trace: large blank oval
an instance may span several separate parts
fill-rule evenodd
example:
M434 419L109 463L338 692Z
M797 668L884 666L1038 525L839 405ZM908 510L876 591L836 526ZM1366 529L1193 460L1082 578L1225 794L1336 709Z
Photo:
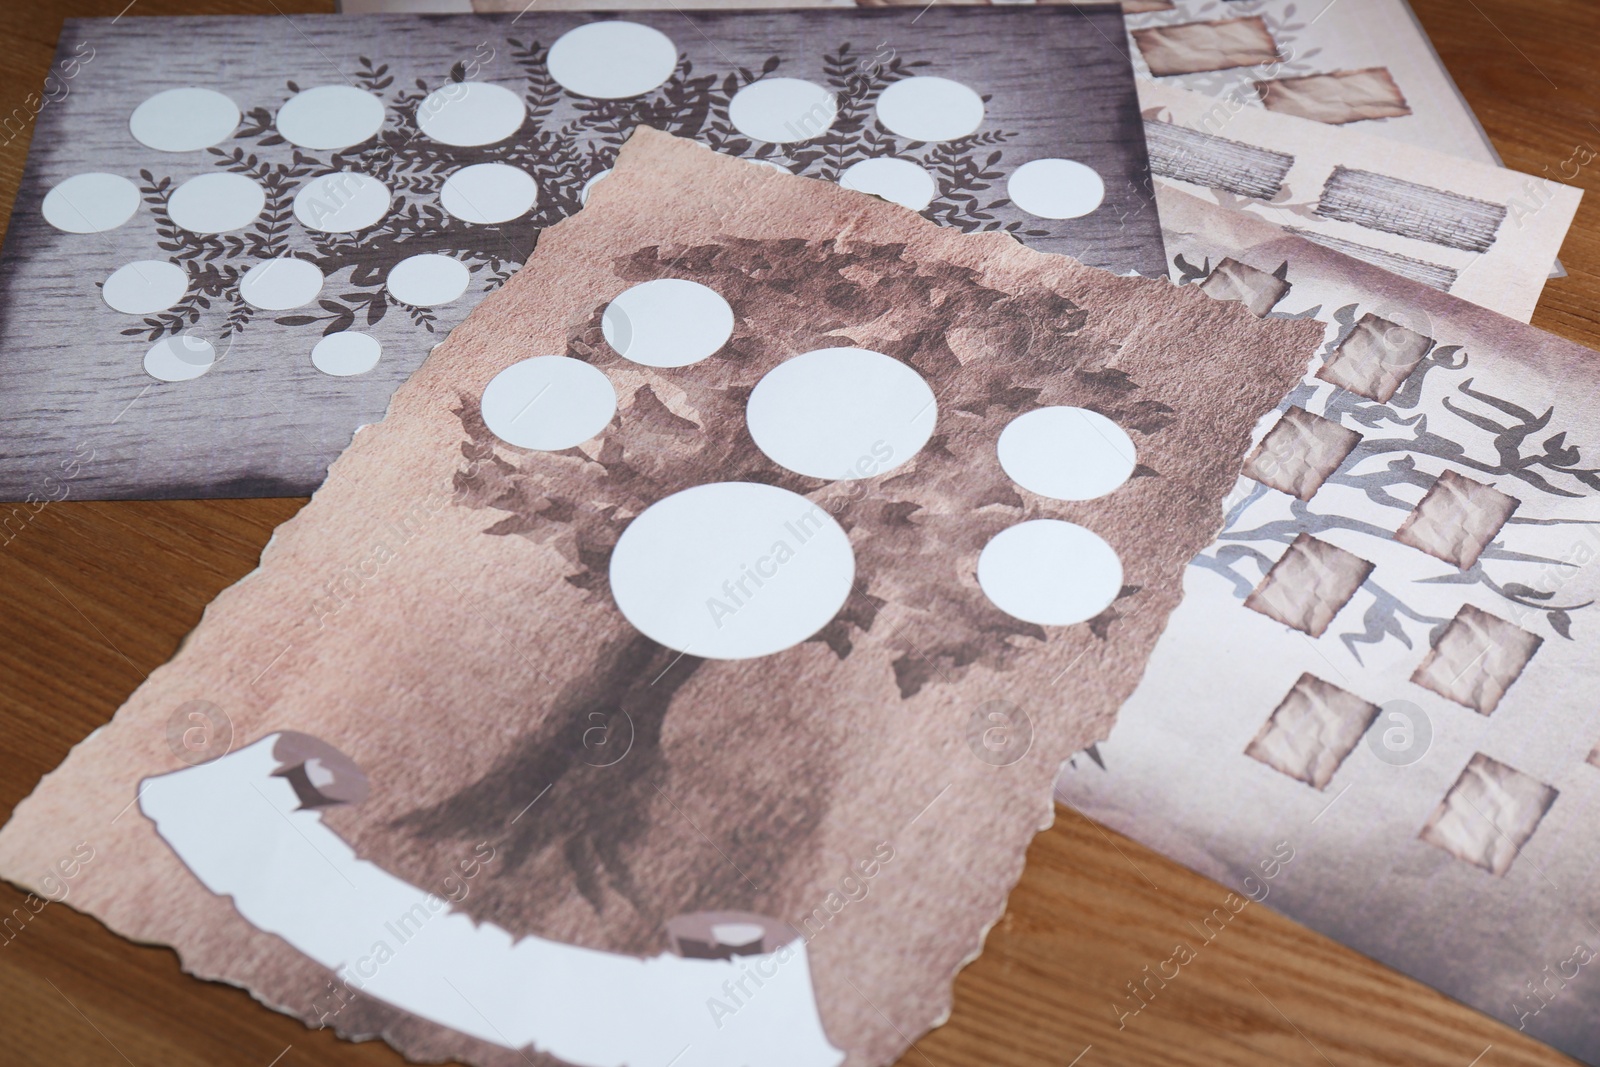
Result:
M681 367L703 360L718 350L731 338L735 316L725 299L709 287L688 280L667 278L644 282L627 289L608 305L601 320L604 339L621 356L642 365L664 368Z
M54 186L46 195L42 204L42 213L46 221L59 230L71 233L91 233L111 230L128 221L139 207L140 191L131 181L118 175L99 172L74 175Z
M147 350L143 363L146 373L160 381L173 382L192 380L207 372L216 362L215 347L207 340L188 334L170 335L159 341Z
M985 106L981 96L971 88L959 82L935 76L915 76L896 81L882 91L876 105L876 114L881 124L893 133L920 142L939 142L953 140L973 134L981 125L985 114Z
M1123 576L1119 556L1102 538L1081 526L1060 520L1042 519L1020 523L996 534L980 553L976 575L983 592L996 607L1019 620L1044 625L1068 625L1094 618L1114 601L1121 589Z
M389 211L393 198L389 188L378 180L357 172L343 171L317 177L305 184L295 196L293 208L297 220L308 229L321 232L351 233L377 224Z
M130 134L142 144L155 150L174 153L197 151L219 143L231 135L239 124L241 112L232 99L217 91L196 86L163 90L146 99L132 113L129 124Z
M549 49L547 67L552 78L565 89L577 95L598 99L622 99L642 95L662 85L673 75L678 57L676 45L664 34L650 27L624 20L607 20L580 26L562 35Z
M311 262L294 257L279 257L255 264L245 273L240 283L240 295L249 304L259 309L274 311L291 309L306 305L318 296L324 283L324 278L319 268Z
M461 82L448 85L429 94L417 108L417 122L419 129L432 140L455 146L479 146L491 144L507 139L521 127L526 117L526 106L517 94L499 85L479 82Z
M734 95L729 105L729 118L737 129L749 137L772 143L792 143L819 137L832 125L836 116L837 102L834 94L824 87L801 78L764 78L745 86Z
M259 183L244 175L232 173L210 173L191 178L174 191L168 203L169 215L178 226L197 234L215 234L240 229L254 221L260 214L265 203L265 192Z
M181 300L188 288L188 274L183 268L169 261L143 260L124 265L109 276L102 287L102 295L107 305L119 312L134 315L150 314L166 310Z
M282 105L277 114L275 124L278 132L291 144L314 150L329 150L350 147L371 139L381 130L385 119L385 109L382 100L370 92L346 85L329 85L315 87L299 92Z
M596 436L608 426L616 410L616 392L605 374L584 361L555 355L529 358L500 371L486 386L480 404L485 425L500 439L518 447L544 451L557 451L575 446Z
M536 203L538 191L536 180L526 172L509 164L497 163L483 163L465 167L451 174L446 180L440 192L440 204L446 212L463 221L476 224L498 224L526 215Z
M1137 463L1135 446L1125 431L1111 419L1086 408L1055 406L1032 410L1012 420L1000 434L997 450L1001 466L1013 481L1032 492L1058 500L1071 501L1093 500L1118 488L1130 477Z
M908 461L930 438L937 420L937 406L933 392L921 375L907 365L884 354L857 348L833 348L812 351L789 359L764 375L752 392L747 407L747 426L757 446L773 461L796 473L824 479L859 479L883 473Z
M1018 208L1037 217L1052 219L1069 219L1085 216L1097 209L1103 200L1105 191L1104 181L1094 169L1076 161L1057 158L1046 158L1029 161L1018 167L1008 180L1007 195Z
M856 568L848 536L824 510L798 494L776 487L746 482L724 482L698 486L666 497L644 510L623 532L611 557L610 586L620 612L645 636L686 654L714 659L747 659L779 652L811 637L833 618L849 595Z

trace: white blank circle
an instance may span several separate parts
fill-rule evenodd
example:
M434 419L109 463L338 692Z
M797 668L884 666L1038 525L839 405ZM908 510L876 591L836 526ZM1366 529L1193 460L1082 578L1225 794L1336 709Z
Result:
M925 168L911 161L893 158L879 158L860 161L848 167L840 177L840 186L877 196L915 211L920 211L927 207L936 193L936 180Z
M315 87L299 92L280 107L276 117L276 129L290 144L314 150L339 149L357 145L375 136L384 125L385 111L382 100L370 92L346 85L328 85Z
M353 331L344 331L325 336L312 349L312 363L317 369L328 375L342 377L358 375L371 370L378 362L381 352L381 343L370 335Z
M619 355L641 365L664 368L681 367L703 360L721 348L731 336L734 324L733 310L719 293L697 282L671 278L653 280L630 287L608 305L601 320L604 339Z
M298 222L311 231L349 233L375 225L388 213L392 202L392 194L386 185L374 178L353 171L341 171L311 179L297 193L292 206Z
M569 31L556 40L548 52L547 67L552 78L565 89L577 95L597 99L622 99L641 95L663 84L672 76L678 61L677 47L666 35L650 27L624 20L593 22Z
M130 263L113 272L103 284L102 295L107 305L119 312L136 315L150 314L168 309L182 298L188 287L188 275L183 268L169 261L146 260Z
M1066 501L1086 501L1105 495L1122 485L1134 471L1137 462L1135 446L1125 431L1112 420L1096 412L1078 407L1059 406L1036 409L1013 419L1000 434L997 448L1000 464L1012 481L1039 495Z
M205 373L215 363L215 348L209 341L183 334L163 338L147 351L142 364L147 374L161 381L170 382L191 380Z
M543 451L556 451L576 446L602 432L611 421L616 409L616 392L605 374L587 363L564 356L538 356L518 362L496 374L483 391L481 409L485 425L500 439L518 447Z
M197 151L219 143L233 133L240 121L240 110L231 98L211 89L187 87L166 90L149 97L134 110L129 121L130 134L140 143L155 150L169 152Z
M46 221L59 230L71 233L90 233L111 230L128 221L139 207L140 195L138 188L125 177L105 173L85 173L68 178L54 186L46 195L42 204L42 213Z
M738 90L730 102L729 117L735 127L747 136L771 143L793 143L821 136L831 125L836 117L837 105L834 94L824 87L803 79L770 77L758 80Z
M429 94L417 108L417 124L422 133L434 141L455 146L478 146L496 143L512 136L526 120L526 106L517 94L499 85L479 82L454 82Z
M896 81L881 92L876 105L877 118L885 128L898 135L920 142L937 142L953 140L973 134L981 125L985 115L985 106L980 94L962 83L936 76L915 76Z
M1007 195L1018 208L1037 217L1052 219L1078 218L1094 211L1103 200L1105 191L1103 180L1095 170L1080 162L1056 158L1045 158L1023 163L1011 176L1007 184Z
M985 595L997 608L1018 619L1042 625L1068 625L1094 618L1113 602L1122 589L1123 573L1117 553L1099 536L1081 526L1060 520L1042 519L1020 523L996 534L979 554L977 579Z
M320 270L313 263L294 257L280 257L255 264L247 270L240 283L240 295L249 304L259 309L273 311L292 309L306 305L318 296L325 280Z
M536 181L526 172L516 167L501 163L485 163L468 166L456 171L447 178L440 192L440 204L447 213L468 223L493 224L508 221L527 214L537 202L538 189Z
M386 286L392 296L403 303L421 307L430 307L449 303L462 295L469 284L470 270L456 258L440 254L425 253L409 257L396 264L387 275Z
M196 234L212 234L236 230L248 225L259 216L265 203L265 190L254 180L238 173L210 173L191 178L174 191L168 203L168 211L175 224Z
M761 451L779 465L800 474L823 479L857 479L879 475L908 461L928 440L938 419L933 391L919 373L901 361L873 351L847 347L811 351L787 360L765 374L752 391L745 413L750 434Z
M700 485L668 496L645 509L621 534L611 557L609 576L613 598L628 621L647 637L679 652L712 659L737 660L771 654L801 643L826 625L844 604L854 579L856 561L847 535L826 511L798 494L772 486L740 481Z

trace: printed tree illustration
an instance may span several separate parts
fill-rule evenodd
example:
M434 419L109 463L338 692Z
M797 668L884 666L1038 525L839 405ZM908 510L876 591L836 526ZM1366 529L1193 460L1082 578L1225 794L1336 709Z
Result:
M865 637L904 699L979 667L1001 672L1047 633L992 606L971 577L978 553L993 535L1027 517L1026 505L995 459L995 441L1011 418L1041 405L1090 406L1140 435L1158 434L1172 417L1171 408L1139 397L1139 383L1103 364L1110 354L1084 338L1085 312L1043 284L1019 296L987 287L966 267L908 262L898 244L841 249L830 243L730 240L689 250L646 248L617 266L625 284L669 276L697 281L724 295L736 313L735 335L721 351L699 364L666 372L685 398L670 408L648 383L623 396L594 458L577 449L534 455L505 446L483 425L476 396L461 395L457 411L463 430L456 505L486 512L484 535L527 539L562 555L568 584L609 606L608 568L612 548L632 517L673 492L714 481L751 481L787 488L824 508L850 535L856 558L856 585L837 616L811 639L841 661L860 654ZM520 808L532 783L555 782L538 818L512 826L506 848L509 868L559 855L580 890L598 910L606 887L626 897L641 916L640 944L648 948L659 935L660 899L634 894L625 852L652 827L648 814L664 769L658 743L674 697L707 661L663 647L624 624L624 634L578 691L562 694L544 726L462 792L403 821L423 838L453 836L479 813ZM743 423L746 401L762 375L796 352L839 346L869 347L905 362L937 387L938 431L913 458L877 477L829 482L788 472L759 452ZM766 818L786 830L740 848L742 873L715 862L673 907L771 910L758 886L773 886L794 843L827 806L822 793L781 798ZM617 721L621 708L632 743L625 776L598 770L583 735L596 724ZM629 366L604 343L598 307L569 339L568 356L621 370ZM798 776L786 789L824 791L831 786ZM963 359L951 345L951 323L961 323ZM487 892L479 905L492 918L497 898ZM561 880L551 879L536 890L559 895ZM1094 629L1102 641L1113 606ZM1141 465L1136 477L1160 477Z
M142 169L141 194L157 220L158 247L189 272L189 288L180 303L121 332L152 341L196 327L207 313L224 313L219 339L226 343L261 313L241 298L238 285L250 265L289 254L311 261L339 292L319 298L314 309L269 314L282 326L319 329L322 335L376 325L394 308L430 334L439 320L432 310L400 302L384 286L389 270L406 257L424 253L446 254L466 264L484 291L498 287L532 252L541 230L580 210L584 185L609 167L633 128L642 124L706 143L718 151L779 164L793 172L835 181L852 162L890 155L924 164L935 177L939 193L924 213L935 221L967 230L1002 229L1028 237L1048 234L996 219L991 211L1009 201L992 197L1009 131L988 128L963 139L931 146L895 138L876 124L871 109L879 91L929 62L860 54L848 41L826 57L827 83L839 100L836 121L821 137L790 146L755 141L735 129L728 112L736 92L763 77L781 76L782 58L770 55L756 71L742 67L722 75L699 72L682 56L670 80L652 93L619 101L572 97L549 74L546 45L511 39L509 57L522 76L526 120L513 136L498 144L470 148L440 144L420 132L417 110L435 89L469 80L470 67L459 62L438 87L419 77L411 87L397 86L388 66L362 56L352 78L359 87L384 99L388 120L372 142L325 154L288 145L275 127L273 111L264 105L247 110L233 146L208 149L217 168L256 180L265 192L265 209L249 229L237 234L199 235L177 226L168 211L175 180ZM440 208L437 197L449 175L463 167L488 162L509 164L527 172L537 182L538 200L529 215L494 227L465 223ZM294 218L293 198L306 181L345 170L376 178L393 192L392 208L379 223L352 234L307 230ZM293 80L285 82L289 96L302 90Z
M1413 510L1413 500L1395 493L1397 486L1426 491L1436 479L1418 466L1418 457L1441 460L1488 478L1511 478L1533 492L1559 498L1577 498L1600 490L1600 468L1586 466L1580 449L1568 443L1553 406L1540 413L1474 386L1469 353L1460 345L1441 345L1428 354L1386 405L1345 390L1334 390L1319 413L1330 419L1370 431L1326 485L1358 489L1370 502L1403 515ZM1290 517L1247 526L1241 523L1251 504L1271 492L1260 485L1233 512L1216 551L1202 554L1195 562L1230 579L1243 600L1276 557L1254 546L1272 544L1288 546L1300 532L1344 530L1388 541L1399 519L1387 527L1328 513L1297 500L1290 502ZM1538 564L1549 574L1577 566L1573 562L1519 551L1508 542L1520 519L1513 514L1501 538L1487 547L1471 567L1420 580L1428 585L1453 584L1481 586L1516 608L1519 617L1541 614L1553 632L1570 641L1573 613L1592 607L1593 600L1564 602L1556 591L1495 577L1490 571L1507 565ZM1340 639L1359 662L1361 646L1393 639L1411 649L1413 642L1404 622L1427 625L1431 642L1451 619L1420 611L1404 595L1369 577L1363 588L1374 598L1362 616L1361 629L1340 634ZM1450 387L1438 403L1451 417L1445 424L1418 409L1432 379L1449 375ZM1356 326L1360 306L1351 303L1333 312L1339 335L1324 348L1324 355ZM1315 390L1302 384L1287 402L1305 407ZM1185 281L1194 280L1194 267L1177 258ZM1378 470L1354 471L1380 457L1389 457ZM1239 565L1252 560L1255 576Z

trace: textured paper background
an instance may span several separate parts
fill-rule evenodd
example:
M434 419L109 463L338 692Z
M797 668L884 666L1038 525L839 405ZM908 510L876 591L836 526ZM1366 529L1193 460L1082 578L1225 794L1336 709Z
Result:
M360 432L309 505L277 532L257 571L217 599L180 651L23 803L0 837L0 872L34 885L64 842L92 841L98 858L74 883L72 901L130 938L175 945L191 972L246 985L265 1002L304 1017L329 976L204 892L129 805L141 777L178 767L165 726L185 700L211 700L231 716L236 746L283 728L315 733L354 758L373 780L370 798L327 819L361 854L417 885L435 884L461 850L484 837L519 860L480 878L466 909L511 930L619 952L660 952L663 922L684 911L735 907L794 921L815 909L864 850L888 840L897 858L808 948L825 1027L854 1065L885 1063L948 1013L951 979L1001 913L1031 836L1051 819L1050 786L1062 758L1105 734L1176 599L1182 566L1213 536L1252 426L1304 372L1319 326L1256 321L1244 309L1157 281L1117 277L1026 249L1003 235L960 235L869 197L740 162L643 130L584 211L547 232L529 264L471 316L397 393L387 419ZM614 535L647 502L687 485L732 478L784 485L828 507L852 533L858 585L837 619L810 641L757 661L696 661L640 638L612 608L603 573ZM921 370L940 398L936 438L902 469L863 483L822 483L781 471L755 449L743 427L693 405L696 396L741 408L743 383L794 352L843 344L879 348ZM1066 628L1018 623L991 607L974 580L975 555L992 534L1031 517L1075 520L1103 536L1122 557L1124 593L1095 620ZM623 403L609 431L580 449L538 455L500 444L477 430L476 397L498 370L532 354L565 352L592 361L613 379ZM1016 489L999 469L994 442L1016 413L1049 404L1090 405L1127 427L1141 453L1139 475L1100 501L1058 504ZM739 323L725 355L670 372L626 364L597 340L600 309L633 282L669 274L727 286ZM411 1056L508 1065L520 1059L367 1001L336 1018L342 1033L381 1035ZM573 734L593 706L630 708L639 736L631 755L605 770L579 763ZM1008 766L975 756L972 713L995 698L1013 705L1029 736ZM622 857L632 889L601 876L598 902L571 860L598 846ZM352 568L371 575L345 607L327 612L329 588ZM372 545L397 540L397 526L413 530L379 566ZM512 822L546 780L557 783L527 818Z
M1575 956L1576 945L1600 948L1592 907L1600 816L1600 767L1586 761L1600 736L1591 680L1600 669L1599 543L1600 362L1592 351L1300 240L1256 220L1163 188L1160 202L1177 277L1197 282L1225 256L1293 284L1273 315L1310 315L1328 324L1330 347L1362 314L1373 313L1432 337L1439 345L1388 404L1373 403L1310 377L1289 399L1361 433L1363 440L1307 504L1241 478L1223 535L1187 569L1184 598L1109 739L1095 749L1105 768L1080 755L1061 775L1058 795L1087 814L1233 887L1243 887L1284 913L1588 1062L1600 1062L1600 985ZM1384 710L1320 792L1245 754L1246 747L1303 671ZM1479 752L1559 791L1520 850L1509 835L1463 807L1477 837L1514 858L1499 877L1419 838L1458 776ZM1472 605L1541 640L1530 662L1488 716L1415 683L1413 673L1463 604ZM1241 602L1290 542L1306 531L1377 565L1322 638L1312 639L1245 608ZM1409 511L1445 470L1494 487L1520 504L1474 566L1464 570L1392 540ZM1392 710L1410 718L1416 760L1399 766L1374 755L1387 730L1409 728ZM1258 866L1285 840L1296 858L1268 885ZM1509 644L1490 645L1485 660L1501 659Z
M1173 153L1151 149L1152 166L1162 181L1176 181L1177 168L1189 168L1198 159L1226 164L1225 171L1266 171L1239 152L1240 144L1285 157L1267 181L1277 189L1271 195L1253 195L1223 183L1178 182L1185 190L1249 212L1278 225L1305 231L1311 238L1417 278L1443 273L1438 285L1457 297L1524 322L1529 320L1581 199L1582 190L1500 167L1456 159L1418 147L1402 149L1355 126L1337 127L1254 108L1233 111L1207 97L1163 83L1140 81L1139 92L1146 117L1204 135L1207 143ZM1498 224L1484 227L1492 238L1479 245L1460 204L1439 210L1446 222L1423 220L1407 235L1328 214L1329 181L1339 181L1342 168L1346 182L1355 171L1481 202L1464 207L1504 212ZM1402 194L1357 194L1361 211L1382 212Z
M584 182L603 169L636 120L831 181L858 159L894 155L926 163L942 186L928 215L969 229L1014 227L1025 240L1105 268L1160 276L1164 267L1131 74L1121 47L1121 12L1105 5L1095 9L855 11L642 13L636 19L666 33L680 49L679 71L662 89L633 100L599 103L570 95L549 79L541 54L563 33L596 18L575 13L442 17L340 17L72 20L62 30L60 56L95 50L63 98L41 113L0 265L0 500L306 495L357 426L381 418L388 396L456 323L530 253L539 230L577 209ZM162 196L156 185L229 170L266 172L276 183L267 210L254 226L218 237L163 236L155 205L147 201L127 224L102 234L65 234L44 222L39 207L51 186L85 170L114 172ZM990 94L984 123L971 138L916 147L879 129L872 107L885 84L910 74L937 74ZM454 73L517 91L532 115L516 137L484 148L452 148L418 135L413 116L419 101ZM843 105L830 133L785 148L739 136L728 123L726 98L753 78L800 77L832 88ZM358 85L388 105L380 140L341 152L304 151L274 140L271 116L291 95L297 86ZM155 92L189 84L226 92L249 114L221 152L162 153L143 147L127 132L130 112ZM337 168L375 174L396 192L396 205L382 224L351 236L307 235L288 207L302 183ZM439 210L439 186L458 166L504 161L532 173L541 187L532 213L497 227L460 223ZM1079 219L1045 220L1026 215L1007 201L1005 179L1025 160L1069 156L1102 173L1108 192L1099 209ZM289 252L312 257L327 276L318 302L285 312L251 312L237 297L237 275L264 258ZM151 316L118 314L102 301L98 284L130 261L171 258L190 270L190 289L176 310ZM390 298L384 284L390 266L416 251L452 255L474 269L466 295L434 309L413 309ZM188 330L212 342L222 357L205 375L187 382L155 382L141 367L150 344ZM384 345L377 367L359 377L331 378L311 365L312 348L329 329L365 332ZM64 479L63 464L93 452Z
M1261 105L1254 82L1264 79L1377 68L1387 69L1403 95L1411 115L1356 123L1359 130L1388 140L1498 166L1501 161L1404 0L1227 0L1171 0L1165 10L1129 11L1129 30L1248 17L1261 17L1279 50L1280 62L1265 68L1250 66L1161 78L1161 82L1254 108ZM1135 46L1129 51L1137 72L1144 78L1150 73L1141 51Z

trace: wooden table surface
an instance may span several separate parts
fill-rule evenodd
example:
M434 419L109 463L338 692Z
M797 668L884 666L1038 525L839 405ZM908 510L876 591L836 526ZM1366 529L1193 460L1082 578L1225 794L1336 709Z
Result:
M1025 874L979 960L960 973L950 1022L919 1040L902 1062L919 1067L1142 1067L1389 1064L1477 1067L1573 1062L1498 1023L1260 907L1249 909L1145 1011L1120 1031L1111 1003L1145 966L1165 958L1192 918L1219 905L1227 890L1059 806L1056 825L1032 845ZM213 596L252 569L270 533L304 502L281 500L52 503L0 550L0 710L5 758L0 768L0 813L7 813L177 647ZM186 1067L402 1064L381 1042L348 1043L257 1005L241 990L185 977L170 949L134 946L66 906L51 904L0 950L0 1065ZM1592 51L1600 35L1600 5L1591 0L1412 0L1443 58L1509 166L1535 174L1554 173L1582 145L1600 151L1600 70ZM0 204L14 200L29 140L6 116L30 121L63 17L331 11L330 0L5 0L0 5ZM1586 199L1561 255L1570 276L1549 283L1534 324L1600 349L1600 194ZM23 895L0 883L0 911L21 906ZM1598 162L1583 170L1574 184L1596 189ZM1304 0L1307 14L1329 0Z

